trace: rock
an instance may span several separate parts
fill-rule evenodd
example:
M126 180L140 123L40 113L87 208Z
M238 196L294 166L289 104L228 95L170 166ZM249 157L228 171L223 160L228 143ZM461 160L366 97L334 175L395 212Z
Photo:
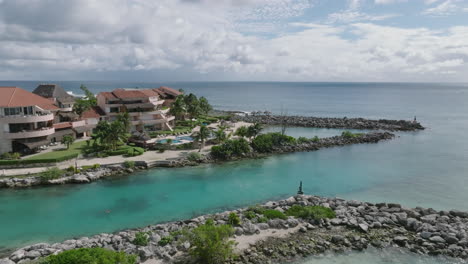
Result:
M344 241L344 237L340 235L333 235L331 239L332 242L336 244L341 243Z
M266 223L260 223L256 224L259 229L261 230L265 230L269 229L269 225Z
M7 258L3 258L5 259L0 259L0 264L14 264L16 263Z
M148 247L140 247L138 250L138 255L144 260L148 259L154 256L154 252Z
M249 222L242 224L242 228L244 232L244 234L250 235L255 234L260 232L260 229L255 225Z
M364 224L362 223L358 225L360 229L361 230L366 233L367 233L369 228L367 224Z
M445 238L445 241L449 244L456 244L460 241L455 237L453 236L449 236Z
M441 237L439 236L432 236L434 237L430 237L429 239L431 242L438 243L443 243L447 242Z
M420 233L420 237L424 239L428 239L433 235L431 234L433 233L424 231Z
M397 236L393 238L393 240L396 244L401 246L405 246L407 241L408 241L408 238L405 236Z
M464 218L468 218L468 212L464 212L456 210L451 210L449 213L454 216Z
M26 251L25 256L26 258L33 259L37 258L41 256L40 252L36 250L32 250L27 252Z
M25 251L21 249L20 249L16 251L11 254L10 259L16 262L17 262L25 257Z
M80 175L76 175L71 178L71 182L74 183L89 183L90 181L87 176L79 174Z

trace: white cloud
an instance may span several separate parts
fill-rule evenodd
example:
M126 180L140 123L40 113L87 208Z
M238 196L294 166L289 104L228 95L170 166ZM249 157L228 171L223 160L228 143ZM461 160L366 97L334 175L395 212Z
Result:
M428 8L422 13L426 15L437 16L447 16L457 12L459 8L457 4L456 3L460 1L449 0L447 0L432 8Z
M380 21L399 16L400 15L394 14L378 15L374 15L358 12L360 11L342 11L344 12L333 13L328 16L328 22L330 23L334 23L338 22L343 23L348 23L362 21Z
M103 73L115 71L135 72L172 71L179 73L183 80L184 71L193 71L201 73L224 73L230 76L240 76L245 79L264 80L378 80L386 81L405 80L436 80L450 78L468 81L464 73L468 71L468 26L454 27L443 30L432 30L424 28L401 28L372 24L386 18L366 14L350 9L347 14L331 15L336 21L346 21L350 24L324 24L312 19L294 23L290 20L305 12L312 5L308 1L276 0L252 0L235 1L187 0L182 1L166 0L152 1L102 0L98 2L91 0L3 0L0 5L0 79L26 78L44 78L55 79L57 75L74 77L81 72L99 72ZM243 33L247 31L275 32L280 25L285 30L267 37ZM358 2L349 1L350 6L358 8ZM353 24L353 21L368 21Z
M375 3L378 4L392 4L397 3L406 2L409 0L375 0Z

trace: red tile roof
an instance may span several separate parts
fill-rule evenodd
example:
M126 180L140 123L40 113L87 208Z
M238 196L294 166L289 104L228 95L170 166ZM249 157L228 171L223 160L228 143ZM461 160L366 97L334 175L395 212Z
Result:
M104 96L105 98L110 99L119 99L111 92L101 92L100 94Z
M0 87L0 107L18 107L33 106L35 105L43 109L48 110L54 110L59 108L52 104L53 102L45 98L25 90L18 87Z
M159 93L151 89L146 89L142 90L139 90L147 96L152 97L159 96Z
M82 114L82 119L95 118L100 118L101 116L105 116L105 114L102 109L98 106L96 106L86 111Z
M120 99L141 98L146 98L150 97L159 96L159 93L151 89L144 89L140 90L132 89L126 89L120 88L110 92L101 92L100 94L106 98L109 99Z
M163 86L160 87L155 90L158 90L164 93L169 94L175 96L181 95L183 93L179 91L169 87Z

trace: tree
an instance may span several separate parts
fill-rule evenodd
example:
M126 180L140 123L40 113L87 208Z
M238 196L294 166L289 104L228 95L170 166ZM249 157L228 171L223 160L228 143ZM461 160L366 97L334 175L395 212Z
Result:
M191 93L190 94L184 97L184 99L186 106L186 110L188 114L191 119L196 117L199 116L202 111L199 104L199 101L196 95L195 95Z
M185 235L192 246L189 252L193 257L197 258L200 263L212 264L223 263L234 255L233 253L235 242L228 239L234 234L234 229L229 225L223 225L215 226L213 219L208 219L205 224L201 225L190 231Z
M179 95L173 103L170 110L170 113L176 117L178 119L183 119L187 111L184 95Z
M247 137L252 138L258 137L256 136L260 134L260 133L263 128L261 124L260 123L256 123L248 127L247 132Z
M225 128L221 127L220 127L215 131L214 132L214 136L217 143L222 143L228 139L228 136L225 131Z
M83 99L87 100L90 106L90 107L98 105L97 104L97 100L95 96L86 86L82 84L80 87L80 88L85 94L85 98Z
M77 99L74 104L73 107L73 112L78 115L81 120L81 116L82 118L83 113L90 109L91 107L88 101L84 99Z
M71 135L67 135L63 136L63 137L61 141L61 143L67 146L67 148L68 150L70 146L75 140L75 138Z
M130 125L131 127L129 113L126 111L121 113L117 115L117 121L121 122L121 123L123 126L124 130L128 133L130 130Z
M198 101L198 103L201 114L206 115L213 109L211 105L209 104L208 100L204 97L200 97Z
M94 135L95 142L99 142L99 144L102 148L107 149L115 150L117 147L119 142L125 142L128 138L128 134L122 122L118 120L111 123L104 121L100 121L96 127Z
M241 137L247 137L248 135L248 128L246 126L242 126L240 127L236 130L235 135Z
M192 136L193 137L195 141L199 143L199 151L200 153L204 145L206 140L210 137L211 133L211 132L207 126L203 125L201 125L199 131L194 133Z

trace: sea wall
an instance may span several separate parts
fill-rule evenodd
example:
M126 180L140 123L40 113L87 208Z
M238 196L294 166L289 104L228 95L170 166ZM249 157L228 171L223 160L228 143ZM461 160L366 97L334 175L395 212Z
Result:
M0 188L24 188L42 185L82 184L89 183L101 179L118 175L123 175L132 173L136 170L142 170L157 167L174 167L195 166L204 163L215 163L220 161L213 158L209 154L203 156L199 161L189 161L184 157L177 159L153 161L135 161L135 168L125 168L124 164L118 164L108 165L95 169L91 169L84 172L69 176L47 181L42 181L40 176L20 177L8 177L0 178ZM248 156L240 158L247 159L259 158L275 154L309 151L314 151L325 148L355 144L376 143L383 140L388 140L393 138L394 134L387 132L376 132L363 134L355 137L333 136L335 137L322 138L315 142L311 141L290 145L285 145L275 148L272 153L264 154L253 152Z
M229 262L233 264L262 263L274 263L294 260L328 251L363 250L370 246L379 248L394 247L403 248L419 254L442 255L468 260L468 212L453 211L440 211L418 207L413 209L405 208L399 204L387 203L373 203L305 195L298 195L284 200L267 202L260 207L285 211L294 205L319 205L333 209L337 215L334 219L308 220L291 217L287 219L272 219L265 223L258 223L259 215L251 220L244 216L247 208L202 216L188 220L148 226L143 228L68 240L62 243L41 243L18 249L0 262L4 264L20 263L66 250L78 248L100 247L139 255L141 262L150 259L158 259L168 263L190 263L187 252L191 247L190 243L181 241L177 231L188 228L193 228L204 223L208 219L213 219L216 224L227 224L229 213L234 212L240 216L241 224L235 227L235 241L267 233L271 234L245 248L238 248L239 257ZM137 232L147 232L150 240L148 246L136 246L132 242ZM159 243L161 239L173 235L173 241L163 246ZM280 237L274 234L290 231L286 237Z
M391 131L413 131L426 129L418 122L402 120L387 120L385 119L375 120L360 118L335 118L317 117L295 116L264 115L263 115L239 115L233 116L233 121L242 121L252 123L259 123L269 125L280 125L285 124L288 126L311 127L322 128L351 129L384 130Z

